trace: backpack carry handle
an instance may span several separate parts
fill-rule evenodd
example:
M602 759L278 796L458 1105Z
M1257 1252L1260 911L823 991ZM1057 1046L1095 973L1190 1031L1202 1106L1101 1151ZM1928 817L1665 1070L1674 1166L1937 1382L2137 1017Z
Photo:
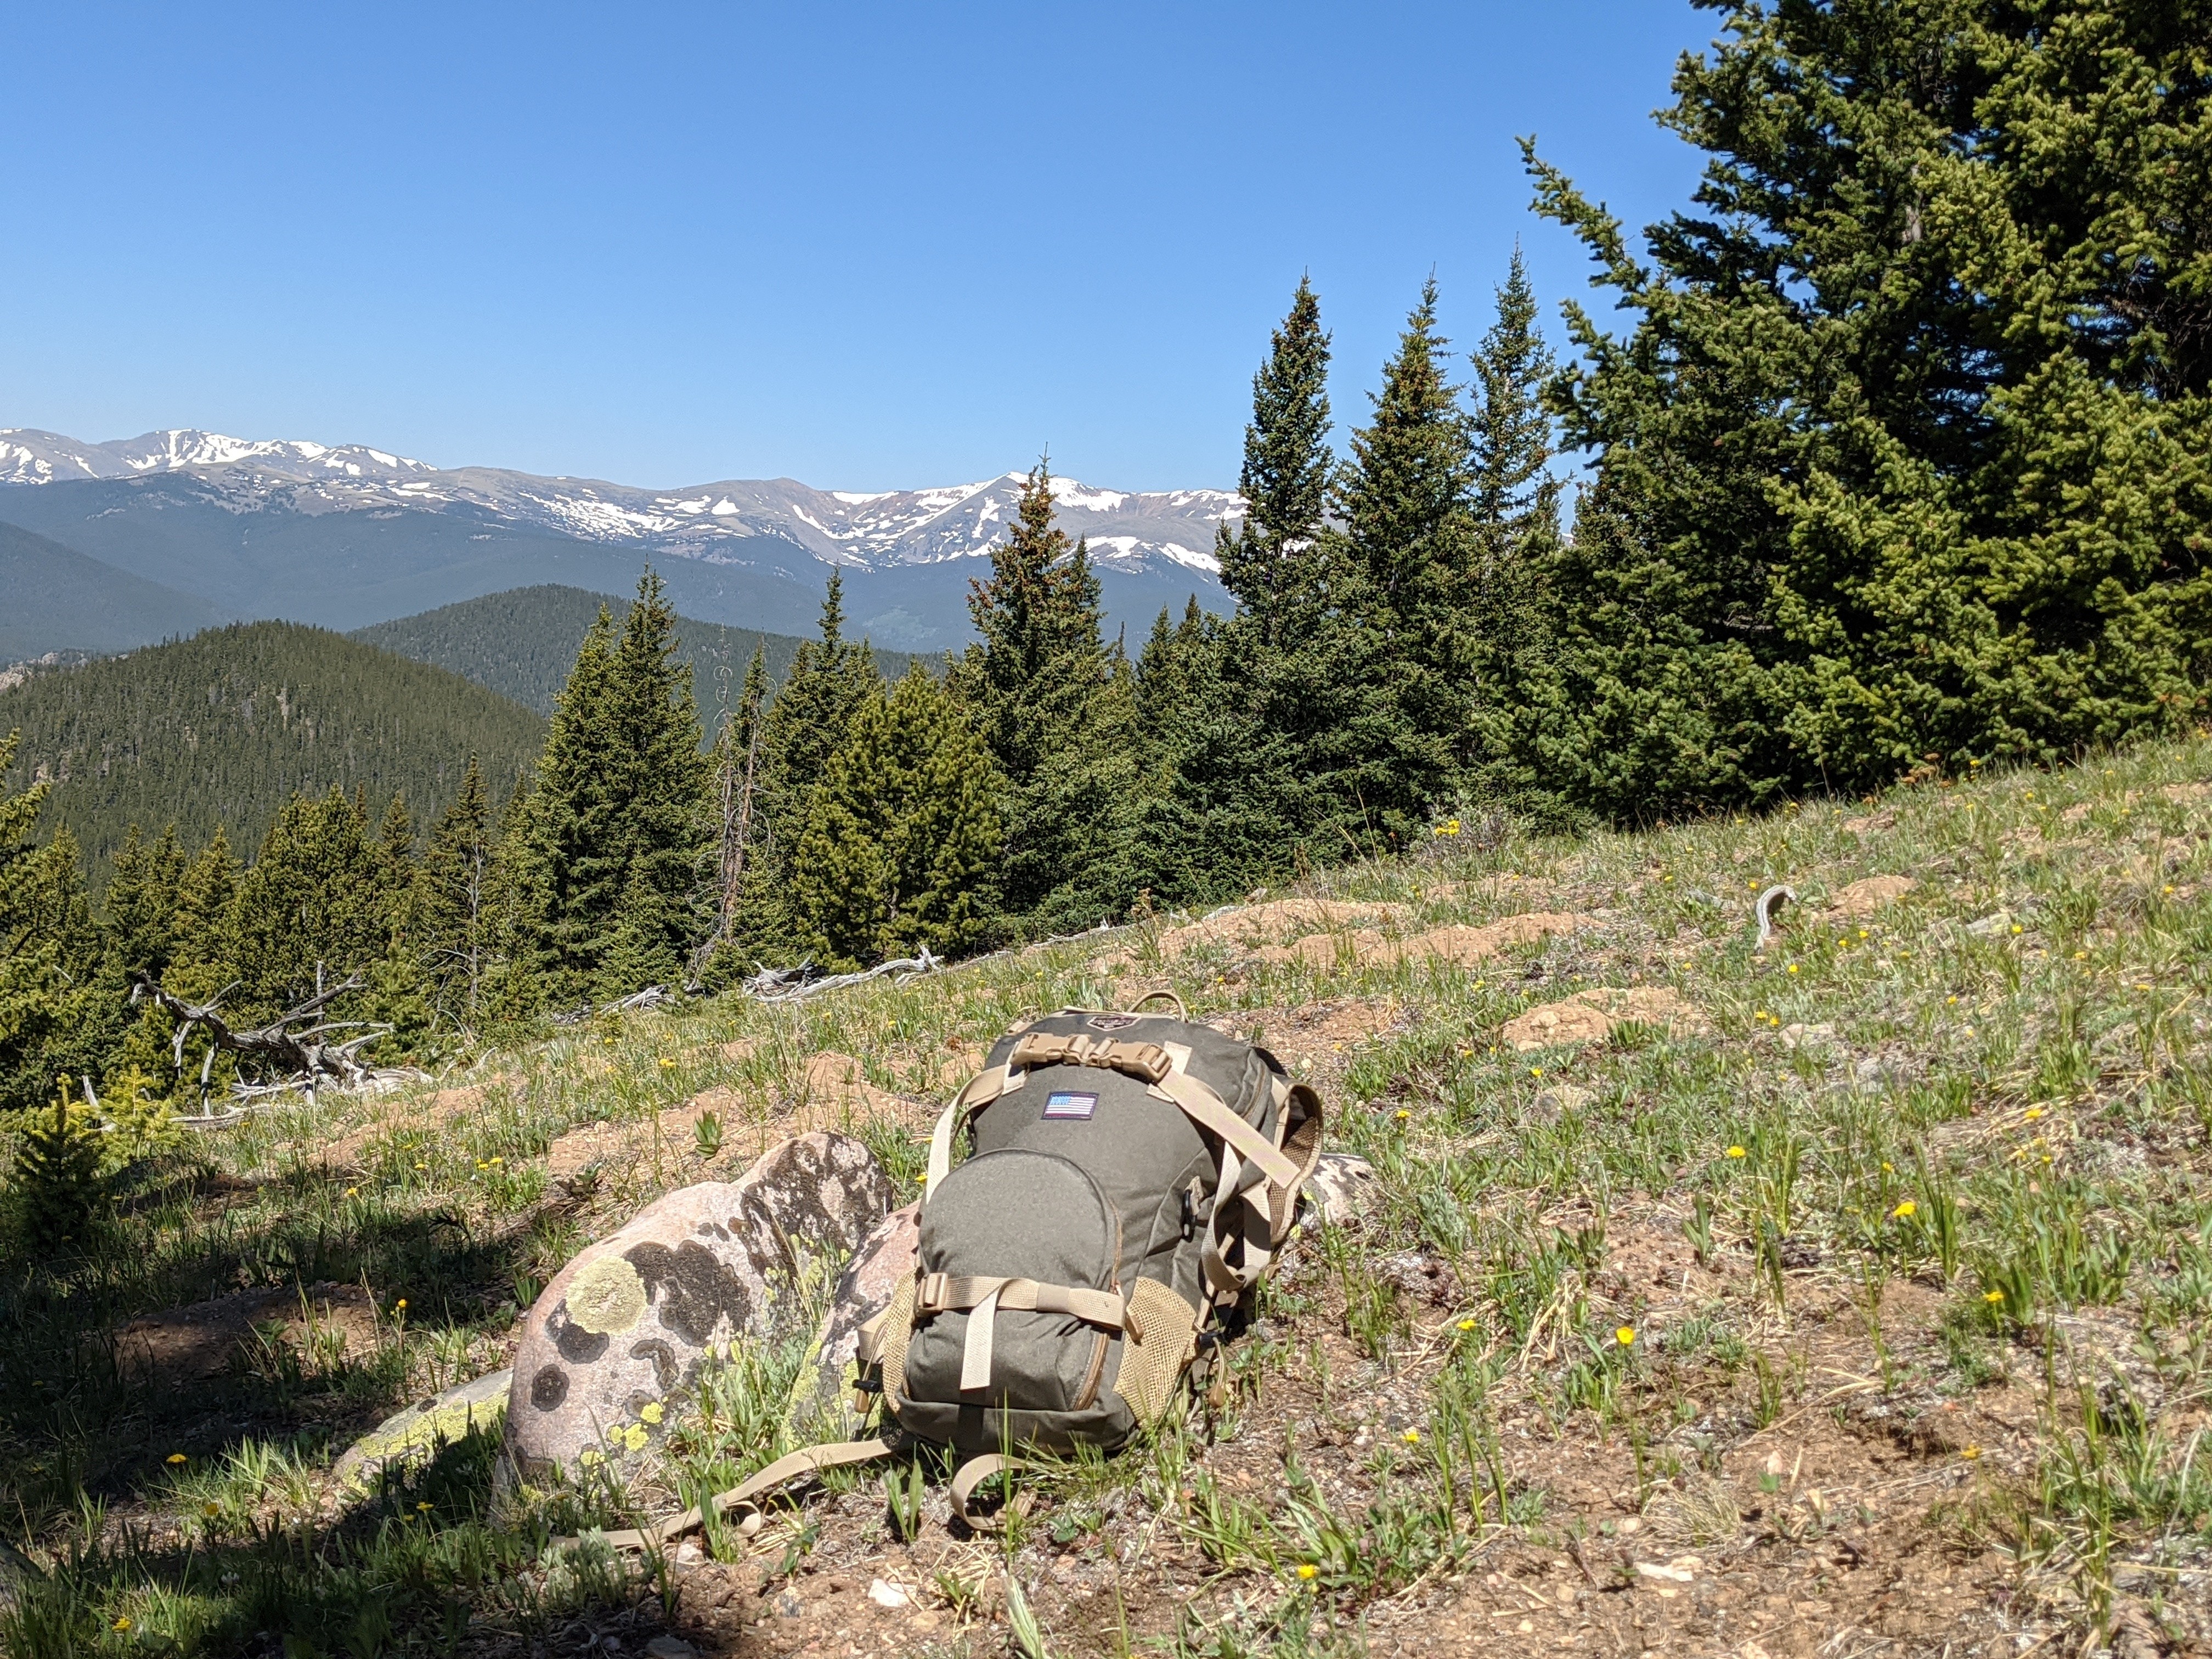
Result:
M1187 1005L1179 994L1171 989L1162 988L1150 992L1139 998L1126 1012L1133 1013L1141 1010L1149 1003L1158 999L1164 998L1173 1006L1176 1018L1189 1024L1189 1015Z

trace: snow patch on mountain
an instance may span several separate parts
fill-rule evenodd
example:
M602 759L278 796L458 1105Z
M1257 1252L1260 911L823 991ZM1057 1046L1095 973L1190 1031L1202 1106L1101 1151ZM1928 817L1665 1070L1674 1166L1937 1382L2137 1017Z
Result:
M96 445L32 428L0 429L0 485L33 485L186 471L226 493L232 510L246 513L282 507L305 512L468 509L511 525L589 542L613 542L717 562L750 562L742 544L764 538L794 544L829 563L879 569L983 556L1008 533L1025 477L1018 471L971 483L888 492L822 491L793 480L723 480L675 490L648 490L595 480L550 477L490 468L443 469L368 446L240 439L196 429L174 429ZM1202 489L1143 494L1096 488L1071 478L1053 480L1056 520L1069 534L1087 537L1098 563L1129 572L1173 565L1217 574L1211 548L1216 526L1241 519L1243 502L1232 492Z

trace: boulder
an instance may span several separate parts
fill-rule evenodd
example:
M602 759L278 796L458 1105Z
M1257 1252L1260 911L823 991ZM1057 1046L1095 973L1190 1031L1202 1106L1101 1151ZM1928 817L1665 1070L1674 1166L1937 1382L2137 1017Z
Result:
M1670 1036L1680 1036L1703 1031L1708 1024L1701 1011L1681 998L1671 987L1599 988L1577 993L1561 1001L1533 1008L1505 1023L1501 1034L1504 1041L1517 1053L1605 1042L1617 1024L1633 1023L1662 1026Z
M850 1401L860 1328L888 1305L900 1282L914 1273L918 1258L919 1201L886 1214L858 1248L840 1279L831 1308L816 1334L812 1350L794 1385L789 1414L795 1437L805 1443L848 1436L860 1426Z
M525 1479L580 1464L586 1454L633 1456L659 1440L689 1395L710 1351L733 1340L787 1337L799 1301L790 1290L812 1263L842 1258L859 1246L890 1203L891 1184L865 1146L850 1137L819 1132L781 1141L734 1182L708 1182L664 1195L617 1232L580 1251L548 1285L526 1318L515 1355L508 1422L509 1454Z
M1360 1214L1376 1194L1376 1179L1369 1161L1349 1153L1324 1152L1301 1191L1304 1200L1328 1224L1340 1224Z
M513 1370L503 1369L422 1401L389 1418L349 1448L337 1459L331 1473L343 1488L363 1494L375 1489L380 1473L388 1466L428 1462L441 1446L457 1443L473 1428L496 1429L508 1410Z

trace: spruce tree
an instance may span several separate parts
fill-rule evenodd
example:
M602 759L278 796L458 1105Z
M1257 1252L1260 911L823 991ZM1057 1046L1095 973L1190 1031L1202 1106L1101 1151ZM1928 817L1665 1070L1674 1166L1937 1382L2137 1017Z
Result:
M1474 369L1471 506L1479 552L1467 624L1472 636L1468 789L1544 821L1554 817L1555 800L1541 778L1526 772L1516 734L1534 696L1542 696L1550 665L1551 640L1545 604L1544 577L1559 550L1559 482L1548 471L1553 453L1553 422L1542 399L1557 366L1537 325L1538 306L1517 246L1504 284L1497 291L1497 317L1472 357Z
M173 933L173 960L181 967L228 963L232 955L231 940L238 868L226 834L219 825L207 844L188 866L179 881Z
M514 896L520 902L528 947L527 970L555 1000L568 1001L584 994L596 970L625 878L615 820L622 805L616 790L621 770L611 686L616 636L612 615L603 606L585 637L556 704L523 821L516 825L523 842L516 863Z
M611 998L641 988L637 975L670 980L689 945L703 931L700 900L707 871L706 765L689 666L677 657L674 613L656 573L647 570L618 635L605 609L587 635L556 711L526 820L526 869L518 872L517 893L532 908L532 968L556 999Z
M1302 276L1288 314L1272 336L1270 356L1254 377L1253 417L1246 430L1239 488L1246 509L1239 532L1232 538L1224 526L1216 539L1223 582L1250 623L1261 649L1282 650L1314 609L1322 574L1313 559L1326 510L1331 455L1327 443L1331 418L1326 385L1330 337L1321 329L1317 295Z
M179 902L185 865L173 823L151 846L143 843L136 823L127 829L124 843L113 857L104 904L107 949L125 973L143 972L158 977L165 971L175 951Z
M642 578L612 662L611 706L623 768L616 784L624 878L617 925L625 940L623 961L611 961L599 985L602 995L620 995L647 983L678 981L682 960L708 925L712 848L708 815L708 773L689 663L680 658L674 609L657 574L648 569Z
M991 918L1000 839L997 779L988 752L949 693L916 664L889 694L873 690L855 714L848 742L832 757L793 864L793 908L804 943L822 966L841 972L927 949L941 956L957 955L980 939Z
M955 696L966 706L1005 781L1001 902L1016 927L1042 933L1092 924L1124 909L1136 890L1126 854L1134 798L1136 763L1127 682L1102 640L1100 587L1082 542L1073 543L1054 525L1049 467L1042 460L1027 478L1011 534L991 550L991 579L971 583L969 611L981 641L970 647L951 676Z
M335 786L319 799L295 794L280 811L254 861L240 882L235 903L235 966L244 983L234 1013L270 1017L356 972L373 973L389 945L384 898L379 889L380 860L360 804ZM356 1011L367 1003L365 998L344 1000L343 1006Z
M431 1006L446 1020L465 1030L476 1027L495 944L493 899L495 840L489 799L478 761L471 756L457 796L433 829L417 879L413 949L422 970Z
M819 787L831 757L845 744L852 720L861 705L883 688L871 649L844 638L842 573L833 568L829 576L817 639L803 642L764 719L758 780L768 845L781 866L810 818L814 792Z
M2092 3L2066 9L1957 0L1925 7L1731 5L1717 46L1680 66L1665 122L1710 157L1693 206L1655 227L1639 258L1619 223L1532 154L1540 210L1577 230L1632 330L1616 337L1577 307L1568 316L1585 362L1559 388L1567 439L1597 453L1599 476L1548 578L1560 658L1522 741L1571 804L1620 818L1672 816L1815 787L1876 787L1933 757L1946 768L1993 756L2039 761L2195 719L2203 707L2212 507L2201 482L2212 422L2212 353L2202 320L2212 218L2197 157L2209 98L2198 10Z
M1469 626L1479 550L1472 507L1473 459L1468 429L1444 370L1446 342L1437 333L1437 286L1431 278L1385 370L1370 425L1354 431L1338 489L1343 619L1352 623L1331 638L1332 682L1340 695L1308 769L1319 798L1316 805L1348 842L1381 850L1421 833L1430 811L1455 791L1464 750L1472 647Z

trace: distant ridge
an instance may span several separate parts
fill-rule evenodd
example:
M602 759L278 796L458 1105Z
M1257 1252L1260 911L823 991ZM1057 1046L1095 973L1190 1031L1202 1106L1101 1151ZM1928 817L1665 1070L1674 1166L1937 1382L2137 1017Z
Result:
M108 860L133 822L150 836L173 820L188 847L200 846L222 824L240 858L250 859L278 808L292 791L362 790L374 813L404 792L420 830L451 800L471 752L478 756L496 800L504 800L543 743L544 722L531 710L460 676L311 627L275 621L234 624L81 666L46 671L0 694L0 731L20 727L23 739L5 784L11 793L41 777L53 781L40 834L65 824L82 842L94 884L104 884Z
M559 584L516 588L354 630L348 637L463 676L548 716L586 633L603 604L620 620L629 600ZM801 639L679 616L678 631L683 658L692 666L695 694L708 734L718 728L720 712L733 703L755 649L763 650L769 674L779 683L787 673ZM902 676L912 659L908 653L878 649L877 661L887 678Z
M222 614L205 599L138 576L10 524L0 523L0 665L60 651L117 652L197 630L223 620Z

